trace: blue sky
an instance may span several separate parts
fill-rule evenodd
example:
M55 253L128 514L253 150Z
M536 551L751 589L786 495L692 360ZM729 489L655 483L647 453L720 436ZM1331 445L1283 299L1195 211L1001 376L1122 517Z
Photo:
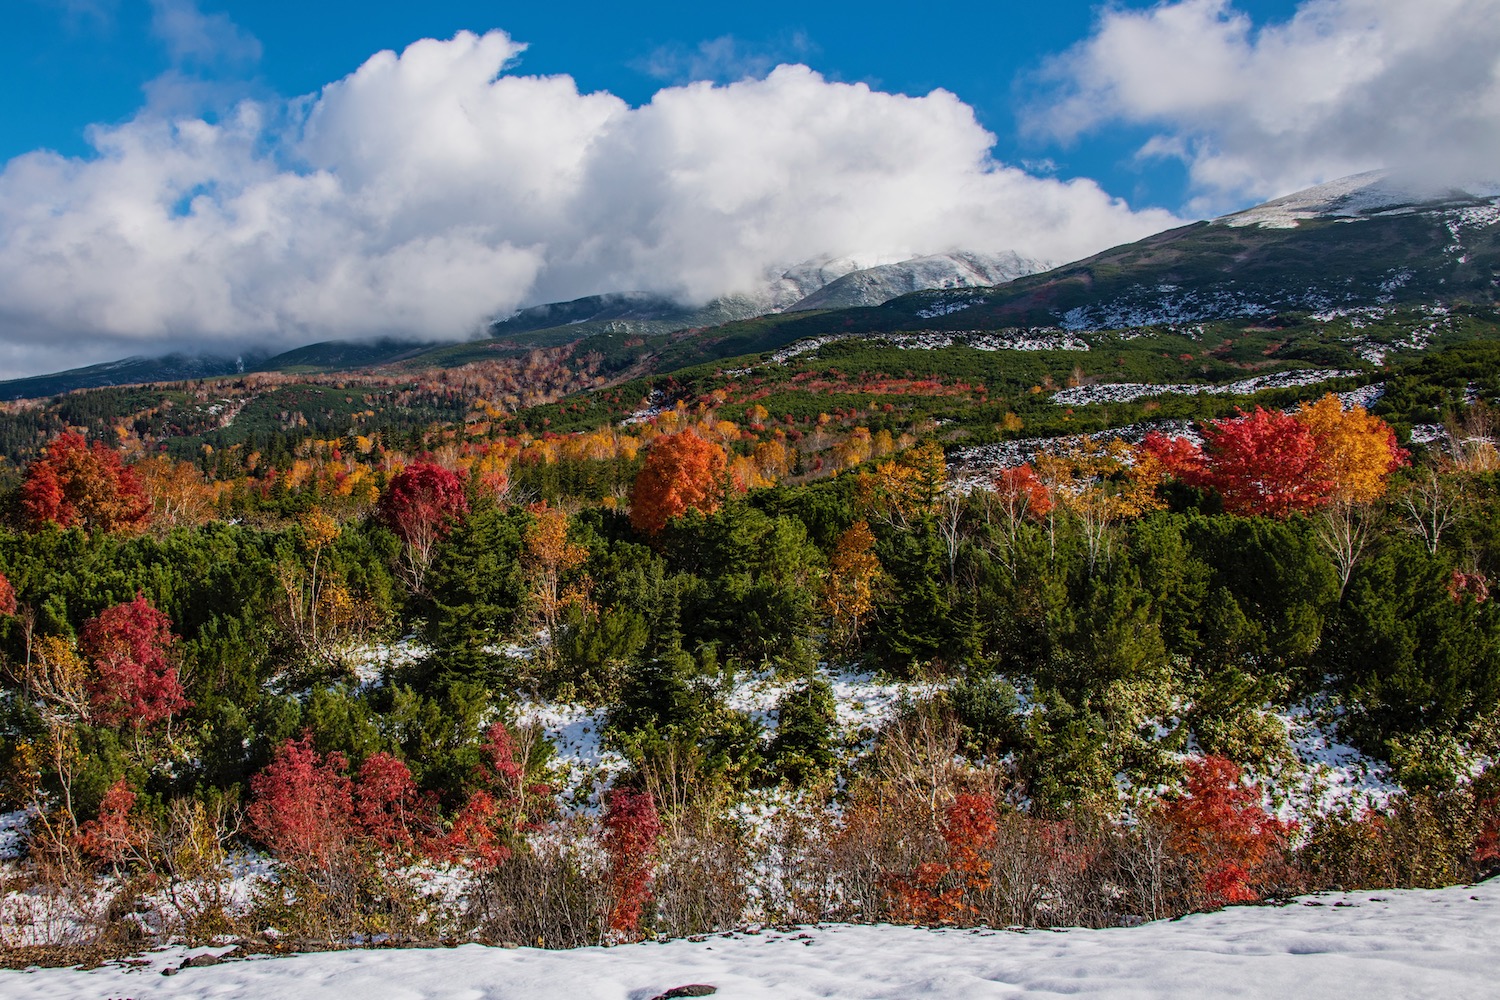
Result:
M76 155L87 153L86 127L126 119L140 110L146 86L179 66L198 77L227 85L215 97L308 94L347 74L380 49L399 49L420 38L448 38L460 30L502 29L530 46L517 65L519 72L572 75L583 90L608 90L637 105L665 84L702 74L721 81L768 69L779 62L804 62L833 80L862 81L884 90L916 95L945 87L973 107L997 140L996 153L1010 162L1051 162L1061 176L1092 176L1112 193L1139 203L1179 209L1189 196L1186 174L1179 162L1136 159L1142 129L1122 126L1068 145L1019 133L1018 112L1046 86L1039 77L1050 59L1084 39L1099 19L1099 3L1001 0L935 15L920 5L885 3L782 5L748 4L573 2L561 17L553 5L442 0L204 2L201 11L226 16L259 44L258 57L220 60L174 59L169 46L152 30L153 10L147 0L10 0L0 43L0 160L43 146ZM1255 0L1235 5L1258 21L1284 19L1296 10L1295 0ZM1115 7L1150 8L1139 1Z
M1102 5L1061 3L752 5L571 3L564 6L448 0L4 0L0 23L0 378L176 348L218 353L371 336L463 338L519 306L615 290L646 290L693 301L756 288L788 266L828 256L877 263L951 250L1009 251L1057 264L1353 172L1390 167L1430 185L1492 179L1500 158L1500 0L1120 0Z

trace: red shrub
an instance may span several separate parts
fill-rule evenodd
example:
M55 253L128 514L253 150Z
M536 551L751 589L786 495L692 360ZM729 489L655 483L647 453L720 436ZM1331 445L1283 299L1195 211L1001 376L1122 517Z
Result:
M91 706L97 718L110 726L129 721L140 728L168 718L188 706L176 669L168 663L168 652L174 639L169 619L138 594L133 601L108 608L86 624L81 637L82 652L94 663L95 675L90 684Z
M348 847L354 834L354 814L351 782L347 774L347 759L340 753L332 753L325 761L313 748L310 734L300 740L283 742L271 763L251 779L252 802L247 813L252 833L277 855L298 866L324 864Z
M112 785L101 802L96 818L80 825L75 841L76 847L86 856L103 864L118 865L140 847L143 839L143 829L129 814L137 798L123 777Z
M652 793L616 787L607 796L604 818L604 844L610 860L610 875L614 896L614 905L610 915L610 930L625 938L634 940L639 934L639 925L646 904L650 899L649 884L653 873L657 844L662 828Z
M17 609L17 602L13 588L9 580L4 574L0 572L0 615L6 616L15 614Z
M524 760L519 759L514 739L503 723L496 722L487 730L480 761L475 771L476 785L456 817L448 834L428 844L433 857L482 870L495 867L508 859L516 842L526 833L540 827L543 818L552 808L551 789L543 783L528 784Z
M417 790L410 771L405 763L391 755L383 752L370 756L362 766L355 781L353 799L355 818L363 835L383 847L401 846L410 847L413 842L411 827L421 819L422 810L417 799Z
M1240 766L1229 760L1214 755L1188 761L1185 795L1161 804L1159 813L1172 830L1171 845L1180 852L1197 860L1203 873L1203 890L1211 906L1260 899L1254 885L1271 856L1282 848L1294 825L1275 819L1262 808L1260 789L1244 783Z
M988 857L995 844L997 821L994 799L989 795L961 794L945 810L939 831L945 846L944 859L920 864L909 878L894 879L890 890L894 914L898 920L928 924L955 923L976 910L968 900L972 895L990 888L992 864Z

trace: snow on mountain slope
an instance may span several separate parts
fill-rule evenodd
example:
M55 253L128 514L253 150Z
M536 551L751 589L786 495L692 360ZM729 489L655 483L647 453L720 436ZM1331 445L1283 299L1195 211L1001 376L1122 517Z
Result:
M1422 209L1467 206L1500 194L1495 184L1466 185L1467 189L1427 187L1400 179L1386 171L1372 171L1321 184L1216 220L1233 227L1294 228L1302 221L1317 218L1355 219L1371 215L1408 213Z
M1052 266L1014 253L955 252L914 258L894 263L877 264L868 256L823 256L766 274L762 285L720 296L701 306L685 305L661 294L642 292L613 292L570 301L531 306L491 325L492 334L502 336L557 327L607 323L648 333L668 332L788 311L879 305L895 297L915 291L997 285Z
M787 311L797 311L879 305L901 295L922 290L980 287L999 285L1025 275L1048 270L1052 265L1010 252L995 254L957 252L919 257L896 263L866 268L843 275L790 307Z
M487 948L473 944L454 949L353 951L226 962L162 977L162 970L178 968L188 953L184 948L152 953L146 966L0 972L0 992L10 1000L128 997L138 1000L296 997L300 1000L455 1000L480 997L490 1000L648 1000L689 984L713 985L720 1000L785 1000L789 998L1007 998L1060 995L1123 998L1278 998L1302 996L1462 1000L1495 996L1494 942L1500 931L1500 885L1493 881L1472 887L1330 894L1295 899L1285 906L1238 907L1130 928L1030 932L935 930L908 927L839 925L571 951Z

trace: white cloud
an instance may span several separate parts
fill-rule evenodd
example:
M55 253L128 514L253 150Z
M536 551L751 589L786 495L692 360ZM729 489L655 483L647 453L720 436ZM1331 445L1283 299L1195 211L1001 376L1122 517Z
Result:
M607 93L579 94L572 78L506 75L503 68L523 49L503 32L416 42L399 55L385 51L321 92L286 104L246 102L217 122L145 112L125 125L94 127L87 159L37 152L10 161L0 173L0 331L16 373L171 347L288 346L317 339L384 335L462 338L489 317L523 304L622 289L654 290L700 300L755 285L767 269L832 252L898 257L965 247L1066 260L1151 233L1177 221L1165 212L1135 213L1088 180L1060 182L992 162L990 137L961 100L942 90L916 99L828 81L803 66L781 66L762 79L667 88L638 109Z
M1144 10L1107 9L1092 36L1050 66L1063 91L1032 115L1032 128L1065 139L1120 123L1156 130L1139 152L1145 157L1177 157L1189 166L1192 181L1208 202L1276 195L1362 170L1389 167L1442 183L1482 180L1500 164L1500 0L1305 0L1288 21L1257 26L1227 0L1176 0Z
M817 48L804 33L797 32L775 43L763 44L747 42L730 34L703 41L691 49L680 45L671 45L658 48L647 58L638 62L635 67L655 79L676 83L706 80L724 82L764 76L780 64L794 60L803 60Z
M166 45L169 54L175 62L202 64L255 62L262 54L260 42L222 13L207 14L200 10L196 0L150 0L152 11L151 32Z

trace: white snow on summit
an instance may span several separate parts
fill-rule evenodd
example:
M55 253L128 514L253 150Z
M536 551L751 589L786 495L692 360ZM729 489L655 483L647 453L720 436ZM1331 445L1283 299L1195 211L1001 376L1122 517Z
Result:
M1301 221L1317 218L1355 219L1374 214L1402 214L1439 206L1443 202L1465 204L1500 195L1500 188L1492 183L1467 185L1465 189L1424 187L1401 179L1387 171L1370 171L1314 186L1214 221L1234 227L1257 225L1263 228L1295 228Z
M788 311L797 311L876 305L915 291L996 286L1026 275L1050 269L1052 264L1008 252L993 254L973 252L955 252L918 257L892 264L886 264L851 272L837 278L790 307Z

